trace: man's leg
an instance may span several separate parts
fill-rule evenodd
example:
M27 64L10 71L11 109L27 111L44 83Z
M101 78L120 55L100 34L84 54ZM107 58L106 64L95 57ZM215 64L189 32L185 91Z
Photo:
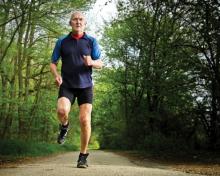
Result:
M69 122L68 124L68 115L70 111L71 105L70 101L69 99L65 97L62 97L58 99L57 108L57 114L61 124L60 125L60 132L58 136L57 141L59 144L63 144L65 142L65 138L67 134Z
M83 103L85 104L80 105L79 110L80 108L79 120L80 118L81 134L81 148L79 158L77 162L77 167L80 168L84 168L88 167L87 160L87 158L89 154L87 152L88 145L91 134L91 118L92 104L87 103Z
M79 110L80 108L79 121L80 119L81 135L81 148L80 152L84 154L88 153L87 152L88 145L91 134L91 116L92 108L92 104L86 103L81 105L80 104Z

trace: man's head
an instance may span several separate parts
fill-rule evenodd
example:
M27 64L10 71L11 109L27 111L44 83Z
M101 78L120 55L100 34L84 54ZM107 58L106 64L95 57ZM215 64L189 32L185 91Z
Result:
M79 34L83 33L85 28L86 22L86 21L85 17L82 12L76 11L77 12L73 12L71 16L70 21L69 23L72 28L73 33Z

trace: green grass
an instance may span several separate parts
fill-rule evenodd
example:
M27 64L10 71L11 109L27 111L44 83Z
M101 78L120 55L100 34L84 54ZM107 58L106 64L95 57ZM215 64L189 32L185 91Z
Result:
M12 140L2 140L0 143L0 160L2 161L10 159L11 160L15 160L19 158L30 157L42 156L46 156L52 154L64 152L68 151L72 151L77 150L77 147L70 144L66 144L62 145L47 143L41 143L33 141Z

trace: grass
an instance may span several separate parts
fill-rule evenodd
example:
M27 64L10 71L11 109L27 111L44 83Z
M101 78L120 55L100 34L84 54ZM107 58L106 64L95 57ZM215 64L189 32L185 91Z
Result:
M32 141L12 140L2 140L0 143L0 163L8 162L12 161L12 162L22 158L29 157L47 156L52 154L64 152L68 151L72 151L77 150L77 147L72 145L73 144L67 144L61 145L49 143L39 142Z

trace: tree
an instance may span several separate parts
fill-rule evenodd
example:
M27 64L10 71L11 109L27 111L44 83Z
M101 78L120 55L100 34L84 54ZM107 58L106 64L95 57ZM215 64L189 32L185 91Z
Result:
M200 129L201 122L198 118L195 104L194 93L197 87L197 78L200 67L200 60L194 48L179 47L187 44L193 45L192 35L194 30L187 26L182 26L182 17L178 12L183 9L178 3L163 1L131 1L119 1L118 10L119 8L119 19L115 19L111 25L106 29L104 39L103 39L107 56L116 63L115 67L118 76L113 79L118 83L118 88L121 96L119 101L123 102L125 124L127 141L130 148L145 148L150 137L156 133L158 137L158 143L160 143L160 136L167 142L167 146L171 145L175 146L178 142L182 142L192 144L196 144L199 139L198 133L203 133Z
M1 33L0 44L0 81L1 79L0 88L0 134L1 138L8 138L19 137L22 139L27 139L35 135L36 139L51 140L50 136L51 132L47 129L53 128L54 123L51 123L52 119L44 119L48 117L48 108L54 107L47 103L55 99L55 95L51 94L51 89L54 87L50 75L48 66L50 61L51 53L54 43L54 39L63 34L67 30L62 24L67 14L71 12L72 8L85 8L93 1L80 1L78 0L62 1L28 0L12 1L5 0L1 1L0 8L1 13L0 18ZM44 97L49 97L48 100L44 100ZM46 138L42 137L46 135ZM53 113L51 116L54 117Z
M186 43L180 47L193 48L196 54L200 57L200 71L197 77L197 89L195 93L195 101L197 102L198 110L198 114L202 122L207 135L209 140L209 147L213 149L218 147L219 143L218 140L220 136L220 113L219 115L220 109L220 67L219 63L220 53L220 23L219 19L220 11L219 12L220 4L218 1L207 1L205 0L199 1L178 1L181 8L178 13L181 17L181 26L185 27L186 26L190 27L193 33L192 38L193 39L191 43Z

